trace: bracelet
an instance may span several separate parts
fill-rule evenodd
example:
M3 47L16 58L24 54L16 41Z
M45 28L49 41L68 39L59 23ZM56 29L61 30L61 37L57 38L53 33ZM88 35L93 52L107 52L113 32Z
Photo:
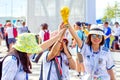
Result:
M71 57L73 56L67 58L68 60L73 58Z

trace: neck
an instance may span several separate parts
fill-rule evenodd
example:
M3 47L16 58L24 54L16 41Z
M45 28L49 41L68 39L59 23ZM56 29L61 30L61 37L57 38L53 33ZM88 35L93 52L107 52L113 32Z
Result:
M95 52L99 51L99 45L94 45L93 43L92 48L94 53Z

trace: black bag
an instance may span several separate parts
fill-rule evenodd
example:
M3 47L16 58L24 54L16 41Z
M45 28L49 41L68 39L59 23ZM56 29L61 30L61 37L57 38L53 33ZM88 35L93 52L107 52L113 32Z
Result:
M1 80L2 74L2 66L3 62L7 56L15 56L17 60L17 64L19 67L19 57L18 59L17 55L13 54L11 55L7 55L0 60L0 80Z

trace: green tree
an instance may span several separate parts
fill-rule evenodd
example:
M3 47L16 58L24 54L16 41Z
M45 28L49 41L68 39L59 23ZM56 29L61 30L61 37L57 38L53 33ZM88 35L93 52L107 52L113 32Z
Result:
M120 16L119 6L118 2L115 2L114 6L110 6L108 3L107 9L106 7L104 15L102 19L103 22L107 21L111 22L111 19L116 19L116 16L117 18L119 14Z

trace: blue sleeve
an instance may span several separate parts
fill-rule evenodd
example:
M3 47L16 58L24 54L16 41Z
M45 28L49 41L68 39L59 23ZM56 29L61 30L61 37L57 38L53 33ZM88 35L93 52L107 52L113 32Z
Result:
M109 34L111 34L111 28L109 28Z
M18 67L17 62L17 60L15 56L7 56L3 62L2 69L2 76L1 80L14 80L15 76L17 72Z
M111 28L109 26L107 29L106 27L104 31L105 35L109 36L107 35L111 34ZM107 31L106 32L106 30L107 30Z
M76 32L79 38L82 39L82 35L84 35L79 31Z

